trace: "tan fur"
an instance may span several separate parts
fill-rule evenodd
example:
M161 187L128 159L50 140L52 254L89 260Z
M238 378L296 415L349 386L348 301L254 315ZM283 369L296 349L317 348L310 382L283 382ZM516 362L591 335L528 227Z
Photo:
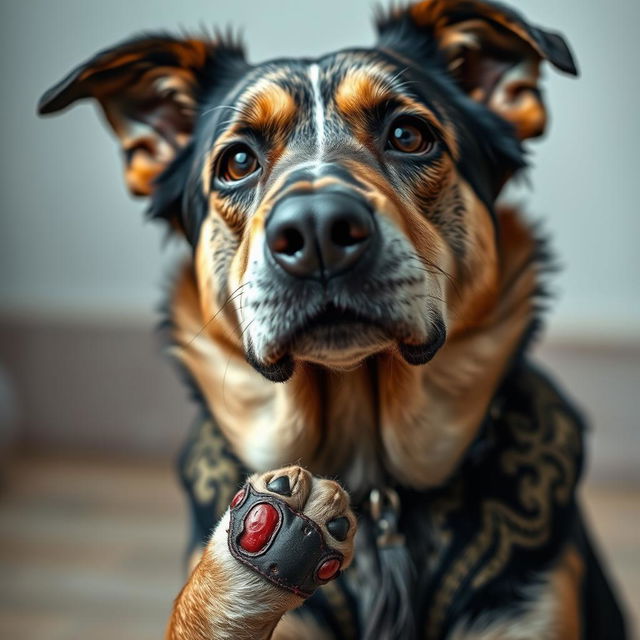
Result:
M570 546L566 549L551 576L551 581L556 603L556 623L558 631L558 638L562 640L577 640L582 637L582 630L581 613L583 605L580 597L585 570L583 558L574 547Z
M297 107L291 94L277 85L273 84L252 95L249 101L246 115L244 119L248 125L260 131L269 131L273 130L284 131L289 127L291 122L298 115Z
M501 12L480 2L469 2L465 0L425 0L415 4L410 11L413 18L421 26L433 28L444 56L448 59L450 68L454 76L461 72L460 80L467 84L463 71L466 63L474 61L489 44L496 50L510 51L512 57L517 51L520 60L500 80L496 86L485 87L468 83L469 95L475 100L485 103L494 111L513 124L520 139L537 137L544 133L547 122L546 108L538 91L540 62L545 56L538 43L518 24ZM471 6L477 17L460 21L455 19L456 11L462 9L469 13Z
M149 195L153 189L153 181L167 166L176 155L176 151L187 143L191 134L195 109L196 73L204 65L215 44L206 40L188 39L183 41L157 43L150 40L146 47L142 46L135 51L109 52L86 69L77 80L83 92L94 97L102 107L106 120L120 140L122 150L128 153L128 160L125 164L125 182L134 195ZM166 111L172 111L175 127L170 133L159 133L157 129L146 121L132 118L130 113L133 105L149 104L149 96L154 96L155 102ZM159 47L175 56L177 61L175 66L149 66L145 59L150 50L157 51ZM106 70L110 74L105 81ZM137 80L131 83L132 76Z
M292 95L274 82L281 76L277 72L260 79L235 107L230 112L230 125L225 133L219 138L203 164L202 181L205 188L205 195L209 198L209 186L220 154L230 142L238 138L240 130L249 127L268 138L271 144L270 155L270 162L276 164L284 152L287 131L292 127L298 115L298 110ZM240 224L236 217L241 217L240 212L231 212L225 209L224 202L213 195L212 205L226 220L230 221L233 229L239 231Z
M424 488L441 484L454 469L473 438L503 373L506 364L531 317L532 309L531 294L537 283L536 265L532 263L522 271L535 248L534 240L529 236L527 246L505 245L500 284L502 288L493 308L476 318L463 329L454 331L445 345L427 367L414 368L391 356L380 366L381 431L389 463L395 475L413 486ZM515 213L506 211L501 217L501 223L510 224Z
M228 513L220 522L200 561L191 574L185 586L176 599L166 635L167 640L265 640L270 637L279 619L285 612L300 604L300 599L283 590L265 583L258 575L241 565L230 556L227 548L226 531L228 524Z
M332 640L332 636L324 630L320 629L312 619L302 619L298 616L290 615L285 615L274 631L273 640L299 640L303 639L324 640Z
M363 126L363 116L370 112L390 98L398 99L408 111L420 115L437 131L443 136L454 158L457 157L458 146L452 129L440 120L428 109L422 104L398 91L394 84L394 74L380 65L355 69L347 73L336 90L334 99L336 107L341 114L352 126L356 135L363 144L369 144L371 140L370 134Z

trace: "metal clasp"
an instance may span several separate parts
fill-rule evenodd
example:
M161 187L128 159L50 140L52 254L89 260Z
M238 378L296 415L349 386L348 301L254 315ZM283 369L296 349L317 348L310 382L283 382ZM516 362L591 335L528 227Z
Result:
M400 513L400 499L398 494L395 490L388 488L381 490L376 488L371 490L369 497L369 511L376 527L377 535L376 540L378 547L384 547L400 545L404 545L405 541L405 536L398 532L398 525Z

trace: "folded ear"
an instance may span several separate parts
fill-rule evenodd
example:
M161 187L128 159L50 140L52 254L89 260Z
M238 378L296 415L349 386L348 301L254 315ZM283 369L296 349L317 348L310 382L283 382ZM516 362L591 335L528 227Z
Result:
M516 12L500 4L476 0L424 0L390 16L380 27L381 33L407 19L426 36L434 41L445 61L448 71L471 98L482 103L512 124L520 140L541 135L545 130L547 115L539 86L541 61L546 60L558 69L572 75L579 74L570 49L561 35L530 25Z
M148 195L152 192L154 178L162 172L189 140L193 128L199 94L218 47L214 41L193 39L178 39L162 35L148 35L131 40L99 53L76 69L42 96L38 108L39 114L49 114L64 109L76 101L87 98L95 98L101 106L108 122L120 140L124 154L126 183L131 192L137 195Z

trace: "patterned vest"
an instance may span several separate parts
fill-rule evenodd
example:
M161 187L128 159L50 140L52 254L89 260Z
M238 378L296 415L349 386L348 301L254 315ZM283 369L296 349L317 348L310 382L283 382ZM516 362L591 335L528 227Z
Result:
M575 494L582 468L584 428L582 419L554 384L531 365L523 361L510 372L497 395L478 437L461 466L444 487L422 493L401 487L393 487L400 499L398 527L414 568L407 586L413 619L411 636L433 640L443 639L462 618L471 621L506 606L514 613L523 605L523 588L551 566L569 541L580 551L587 569L582 597L584 638L617 640L625 637L623 619L582 525ZM191 502L194 521L192 545L203 544L247 474L210 416L204 416L195 425L179 461L181 477ZM299 615L311 615L336 638L346 640L362 638L364 617L361 604L363 590L377 588L370 574L363 578L363 566L377 563L356 553L355 563L337 580L318 590L299 611Z

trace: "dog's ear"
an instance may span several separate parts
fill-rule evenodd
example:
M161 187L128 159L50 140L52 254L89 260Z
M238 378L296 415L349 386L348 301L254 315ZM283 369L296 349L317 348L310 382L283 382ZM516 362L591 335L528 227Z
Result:
M384 45L402 49L407 27L436 46L444 60L448 71L464 91L473 99L482 103L513 125L519 140L535 137L544 133L547 119L546 111L539 86L540 64L545 59L558 69L572 75L579 74L570 50L562 36L531 25L516 12L500 4L476 0L423 0L404 9L394 11L378 23Z
M189 141L193 128L199 97L212 66L219 46L215 41L202 39L178 39L163 35L145 35L103 51L75 69L43 95L38 106L39 114L49 114L65 108L78 100L93 97L99 102L109 124L119 138L124 155L126 184L134 195L148 195L152 193L154 180ZM243 55L238 44L236 54Z

